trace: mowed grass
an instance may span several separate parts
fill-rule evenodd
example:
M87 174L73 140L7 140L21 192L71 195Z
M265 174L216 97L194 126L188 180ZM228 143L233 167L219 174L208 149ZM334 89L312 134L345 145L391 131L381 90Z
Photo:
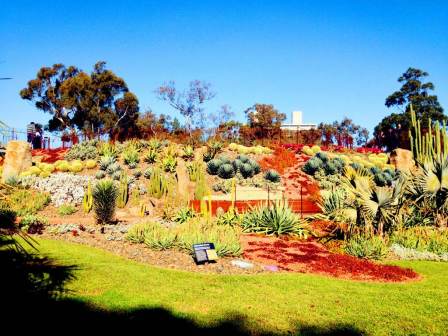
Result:
M331 330L334 326L343 325L367 334L378 335L446 335L448 331L448 264L435 262L398 262L400 266L410 267L423 275L423 280L399 284L348 281L310 274L272 274L245 276L204 275L157 268L128 260L101 250L67 242L48 240L38 240L40 252L64 264L77 265L76 278L69 285L72 297L107 311L131 312L136 309L165 308L177 317L191 319L201 326L209 326L236 316L244 321L245 328L254 333L294 333L302 327L315 327L322 331Z

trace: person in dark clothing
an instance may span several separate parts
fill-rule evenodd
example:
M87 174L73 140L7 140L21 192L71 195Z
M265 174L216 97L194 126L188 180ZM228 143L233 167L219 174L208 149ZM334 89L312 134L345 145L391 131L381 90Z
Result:
M35 135L36 129L35 124L36 123L32 122L27 125L27 142L32 144Z

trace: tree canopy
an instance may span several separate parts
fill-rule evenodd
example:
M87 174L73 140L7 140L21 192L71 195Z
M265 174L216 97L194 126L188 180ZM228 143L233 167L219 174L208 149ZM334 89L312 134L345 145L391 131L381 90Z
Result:
M51 114L52 118L49 122L49 127L51 131L77 127L85 130L102 129L112 134L119 133L124 129L132 129L138 116L139 109L137 97L129 90L125 81L110 70L106 69L106 63L101 61L95 64L91 74L87 73L74 66L67 67L62 64L56 64L51 67L42 67L38 72L36 78L29 81L27 87L20 91L20 96L24 99L34 102L37 109Z
M352 147L355 143L359 146L364 145L368 142L369 133L367 129L356 124L354 124L352 120L346 117L341 120L341 122L335 121L332 123L320 123L317 128L320 130L322 143L326 145L336 144L340 146L348 147Z
M389 150L398 147L408 148L409 144L408 134L411 123L410 105L414 109L417 119L421 120L425 126L430 118L433 122L447 120L447 116L445 115L436 95L431 94L435 87L432 82L425 82L424 79L430 75L422 70L410 67L403 75L398 78L398 82L402 84L401 88L387 97L385 101L385 105L390 108L396 108L398 112L385 117L375 128L374 135L377 143L381 146L386 146Z

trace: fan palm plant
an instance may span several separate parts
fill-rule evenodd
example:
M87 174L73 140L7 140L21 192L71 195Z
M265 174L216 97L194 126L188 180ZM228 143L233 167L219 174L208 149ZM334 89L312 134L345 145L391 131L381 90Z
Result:
M414 189L413 189L416 202L418 204L429 207L435 214L435 218L440 226L446 226L448 218L448 159L435 158L432 162L427 163L423 166L422 173L416 176L414 180Z

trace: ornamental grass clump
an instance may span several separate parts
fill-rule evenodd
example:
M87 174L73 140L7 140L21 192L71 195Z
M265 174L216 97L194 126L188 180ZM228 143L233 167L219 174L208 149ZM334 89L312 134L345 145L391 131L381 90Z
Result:
M114 216L115 212L116 205L116 201L118 194L118 189L111 180L101 180L95 185L93 192L93 205L97 222L100 224L106 224L111 222Z
M295 214L292 211L286 202L276 202L270 205L260 205L245 213L242 220L241 225L243 229L243 232L252 233L262 233L268 235L273 235L277 236L284 235L293 235L305 239L308 235L308 230L306 227L305 221L301 219Z

